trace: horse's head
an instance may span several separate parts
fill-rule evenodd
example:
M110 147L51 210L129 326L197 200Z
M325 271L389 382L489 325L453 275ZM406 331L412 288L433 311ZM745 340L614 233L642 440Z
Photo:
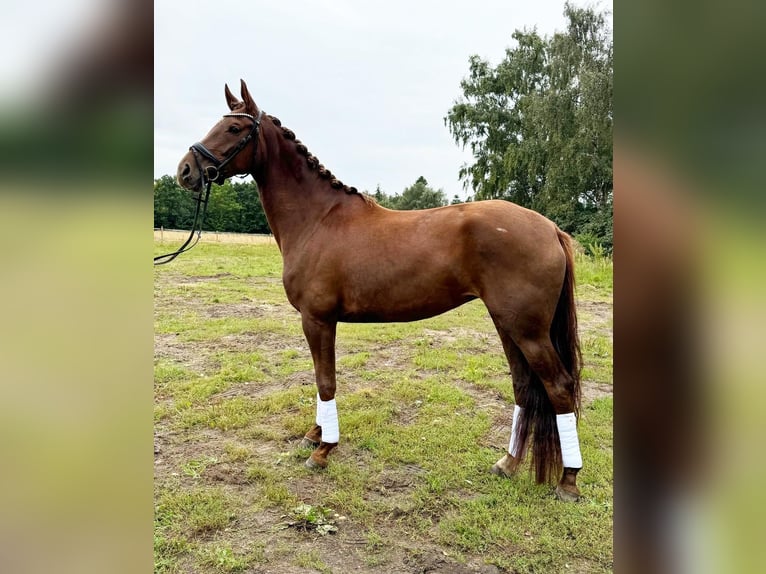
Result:
M177 178L180 185L189 190L201 192L207 182L221 183L233 175L251 171L257 145L262 112L258 109L251 96L243 79L241 85L242 102L234 96L226 85L225 96L231 113L225 114L222 118L201 141L194 144L181 160L178 167Z

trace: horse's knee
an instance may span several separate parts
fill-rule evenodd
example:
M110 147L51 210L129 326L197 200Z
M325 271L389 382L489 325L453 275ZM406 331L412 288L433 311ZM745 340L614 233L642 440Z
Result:
M336 391L336 385L333 383L317 382L317 389L319 397L322 401L327 401L331 400L335 397Z
M571 376L567 374L561 361L552 345L536 340L529 340L519 344L532 370L543 383L547 394L557 414L573 412L575 407L575 383Z

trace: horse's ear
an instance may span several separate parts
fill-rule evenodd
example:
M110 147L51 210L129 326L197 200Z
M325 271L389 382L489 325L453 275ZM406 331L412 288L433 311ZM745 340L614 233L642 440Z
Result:
M229 108L233 111L237 106L241 104L241 103L231 92L226 83L225 85L225 95L227 104Z
M244 103L247 111L253 114L257 113L258 109L249 92L246 84L244 80L241 80L241 96Z

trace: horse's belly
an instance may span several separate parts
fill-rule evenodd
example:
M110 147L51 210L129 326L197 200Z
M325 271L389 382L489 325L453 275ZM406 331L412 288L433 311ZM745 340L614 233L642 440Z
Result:
M476 298L475 295L463 292L430 294L422 293L406 297L397 297L397 292L393 290L379 296L361 301L345 301L338 318L344 322L407 322L429 318L448 311Z

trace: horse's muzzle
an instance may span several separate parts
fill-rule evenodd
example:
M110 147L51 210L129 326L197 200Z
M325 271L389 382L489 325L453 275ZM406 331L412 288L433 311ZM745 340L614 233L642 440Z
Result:
M200 194L204 188L203 174L194 165L193 158L187 158L185 155L180 162L177 170L176 179L179 185L185 189Z

